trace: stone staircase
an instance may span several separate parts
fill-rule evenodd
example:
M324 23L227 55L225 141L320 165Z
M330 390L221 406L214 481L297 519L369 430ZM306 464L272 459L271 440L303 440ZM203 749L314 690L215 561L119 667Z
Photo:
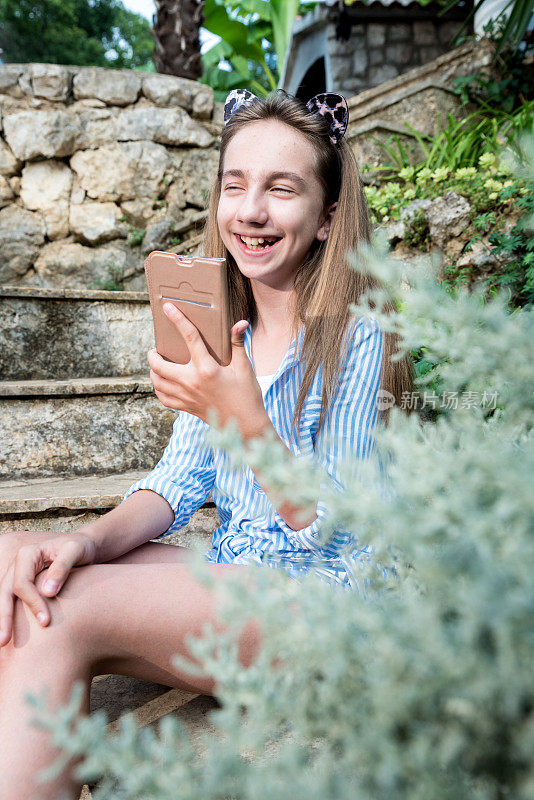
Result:
M156 397L150 380L146 352L154 346L152 320L147 292L95 291L6 286L0 288L0 454L0 533L10 529L70 530L116 506L129 485L156 465L170 436L176 411L164 408ZM199 511L200 519L190 523L193 529L207 535L206 527L218 521L212 501ZM206 512L212 513L206 525Z
M154 346L152 320L147 292L93 291L5 286L0 288L0 534L13 530L73 531L119 504L128 487L157 463L170 437L176 412L161 405L150 382L146 351ZM154 725L161 717L174 713L189 729L193 743L209 725L207 714L219 705L215 699L119 675L96 676L91 687L91 710L105 709L112 729L120 715L133 711L140 725ZM220 524L216 508L210 498L185 528L166 541L207 550L213 530ZM89 787L85 786L81 798L91 798Z

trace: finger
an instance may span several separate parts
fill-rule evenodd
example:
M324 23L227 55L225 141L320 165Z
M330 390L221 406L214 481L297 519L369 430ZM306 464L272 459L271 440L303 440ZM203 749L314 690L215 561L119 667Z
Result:
M12 592L14 568L12 564L4 576L0 584L0 647L5 645L10 641L12 633L12 622L14 606L14 597Z
M182 404L179 403L176 398L159 391L160 390L155 390L155 394L163 405L167 407L171 408L175 410L185 410Z
M183 404L183 398L180 392L180 388L178 384L174 382L166 380L151 370L150 377L156 394L160 393L171 399L176 403Z
M198 367L204 361L212 359L198 330L194 324L178 309L171 303L164 303L163 309L168 318L175 326L185 341L189 351L191 358Z
M52 597L58 593L67 579L73 566L85 560L85 545L83 541L74 539L65 542L61 545L54 558L54 553L47 554L52 560L48 568L46 581L41 589L46 595Z
M48 606L35 585L35 578L51 561L45 559L44 547L28 545L20 548L13 563L14 570L12 590L13 595L17 596L25 603L41 625L46 626L50 620L50 615Z
M147 352L147 359L152 371L156 374L178 383L187 379L187 374L186 370L190 362L186 365L167 361L160 356L155 349Z

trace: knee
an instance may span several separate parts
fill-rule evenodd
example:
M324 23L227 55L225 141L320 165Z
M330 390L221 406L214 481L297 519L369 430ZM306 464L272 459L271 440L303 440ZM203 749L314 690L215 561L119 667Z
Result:
M48 623L45 627L38 621L34 612L21 598L16 596L13 607L12 635L9 643L1 649L6 652L10 650L14 657L32 654L39 661L49 658L66 665L70 662L69 654L74 654L81 632L81 625L78 604L65 602L59 596L50 598L43 594L42 589L48 575L48 569L44 569L35 579L35 587L45 600L48 610Z

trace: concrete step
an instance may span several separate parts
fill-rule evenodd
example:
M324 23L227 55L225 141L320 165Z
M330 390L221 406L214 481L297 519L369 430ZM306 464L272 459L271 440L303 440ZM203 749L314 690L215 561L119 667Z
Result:
M108 474L151 469L160 458L169 440L177 412L162 405L156 397L148 373L119 377L73 378L65 380L0 381L0 480Z
M0 290L0 375L3 380L36 380L78 378L89 376L123 376L148 370L146 354L154 345L152 316L147 292L97 291L4 286Z
M95 520L121 503L123 495L132 484L147 474L148 470L142 471L135 470L122 473L62 478L41 478L29 480L12 480L0 482L0 535L10 531L49 531L54 534L71 532ZM189 523L177 533L165 538L165 542L205 550L209 548L213 531L220 525L220 518L210 493L206 502L192 517Z

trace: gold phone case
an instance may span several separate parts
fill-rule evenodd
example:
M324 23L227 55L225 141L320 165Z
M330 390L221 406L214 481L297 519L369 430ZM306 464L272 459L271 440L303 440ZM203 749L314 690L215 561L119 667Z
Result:
M153 319L156 350L164 359L181 364L188 363L191 357L185 341L163 310L163 304L170 301L197 327L209 352L218 363L226 367L231 361L230 321L226 269L226 258L188 257L162 251L152 251L146 259L144 265Z

